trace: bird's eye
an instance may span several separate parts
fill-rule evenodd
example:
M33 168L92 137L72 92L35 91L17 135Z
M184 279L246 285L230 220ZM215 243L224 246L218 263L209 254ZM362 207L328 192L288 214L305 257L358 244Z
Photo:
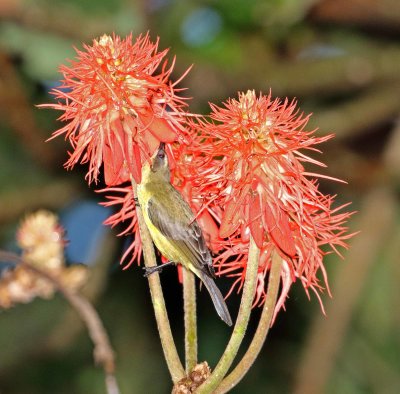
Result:
M165 157L165 153L163 151L159 151L161 152L158 152L157 156L159 157L157 158L164 159Z

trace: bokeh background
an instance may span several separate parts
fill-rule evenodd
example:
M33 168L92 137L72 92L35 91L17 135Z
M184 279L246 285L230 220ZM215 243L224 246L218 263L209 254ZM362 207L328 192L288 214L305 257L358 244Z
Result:
M0 236L2 249L15 250L15 229L24 214L41 207L59 212L68 232L69 246L66 254L70 262L83 262L91 267L91 278L83 291L95 304L108 330L117 354L117 376L123 393L169 393L171 388L157 333L147 284L137 266L122 272L119 261L125 242L100 224L111 212L97 205L100 197L84 182L85 167L66 173L61 166L67 157L64 140L43 143L59 125L55 111L37 109L34 105L51 101L48 91L59 78L57 67L75 54L73 49L105 33L136 34L150 30L153 40L159 35L161 48L169 48L177 57L175 76L181 75L191 64L195 65L181 86L188 86L192 112L208 113L208 101L218 103L248 88L282 97L297 98L302 111L313 114L309 129L318 127L321 134L335 132L336 138L322 145L327 175L347 180L348 184L321 181L322 191L338 195L338 204L350 201L357 213L350 222L351 229L361 233L351 241L344 260L331 256L326 259L333 299L325 295L326 316L322 315L315 296L309 302L300 284L296 284L270 333L261 355L246 377L231 393L386 393L400 393L400 234L399 196L400 160L400 2L396 0L216 0L203 1L147 0L0 0ZM93 364L91 343L79 319L62 298L58 296L49 301L40 300L0 312L0 394L104 393L103 372ZM206 292L200 292L200 358L214 366L229 336L229 331L216 316ZM181 289L176 279L176 271L172 268L161 275L178 347L182 351ZM239 300L233 295L227 303L235 314ZM229 290L232 281L220 279L219 283L223 291ZM251 329L256 326L258 311L254 311Z

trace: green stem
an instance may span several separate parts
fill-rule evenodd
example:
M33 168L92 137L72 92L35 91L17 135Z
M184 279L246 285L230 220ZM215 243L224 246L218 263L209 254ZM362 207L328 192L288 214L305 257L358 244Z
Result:
M184 307L185 338L186 371L188 375L197 364L197 329L196 306L196 296L195 277L193 273L182 266L183 274L183 285Z
M247 351L242 359L231 373L226 377L215 391L216 394L222 394L227 392L233 388L244 376L248 371L254 362L261 350L267 336L273 317L279 289L282 259L275 251L272 255L272 263L269 275L268 290L259 323L253 339Z
M158 329L164 354L172 380L175 383L185 377L185 372L179 357L172 334L167 312L160 280L158 273L154 273L148 277L148 278L152 302L155 314ZM157 265L151 236L145 223L141 209L136 209L143 252L145 265L147 267L153 267ZM133 179L131 180L135 197L137 196L136 185Z
M234 329L229 342L222 357L214 370L207 380L194 392L198 394L203 394L214 393L216 389L226 374L232 363L236 355L244 337L248 325L256 288L259 259L260 252L253 239L251 237L250 243L246 274L241 302L238 315Z

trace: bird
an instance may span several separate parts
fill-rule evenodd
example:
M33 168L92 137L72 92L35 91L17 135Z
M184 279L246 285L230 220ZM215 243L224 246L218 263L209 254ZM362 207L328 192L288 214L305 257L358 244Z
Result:
M170 169L167 154L165 148L165 143L160 143L159 147L150 159L143 164L141 181L137 186L137 202L142 212L146 226L155 245L160 252L169 262L153 267L146 267L145 277L155 272L160 272L166 265L179 264L193 272L207 288L219 317L229 326L233 325L229 311L222 295L214 280L215 274L212 262L212 257L201 229L191 208L181 195L173 186L170 181Z

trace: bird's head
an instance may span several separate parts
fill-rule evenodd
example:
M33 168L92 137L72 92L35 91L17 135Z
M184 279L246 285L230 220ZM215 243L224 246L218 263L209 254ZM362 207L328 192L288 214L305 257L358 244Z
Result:
M142 170L142 182L159 180L166 181L170 182L170 172L167 154L165 150L165 143L161 141L159 148L155 152L151 158L149 162L145 163Z

